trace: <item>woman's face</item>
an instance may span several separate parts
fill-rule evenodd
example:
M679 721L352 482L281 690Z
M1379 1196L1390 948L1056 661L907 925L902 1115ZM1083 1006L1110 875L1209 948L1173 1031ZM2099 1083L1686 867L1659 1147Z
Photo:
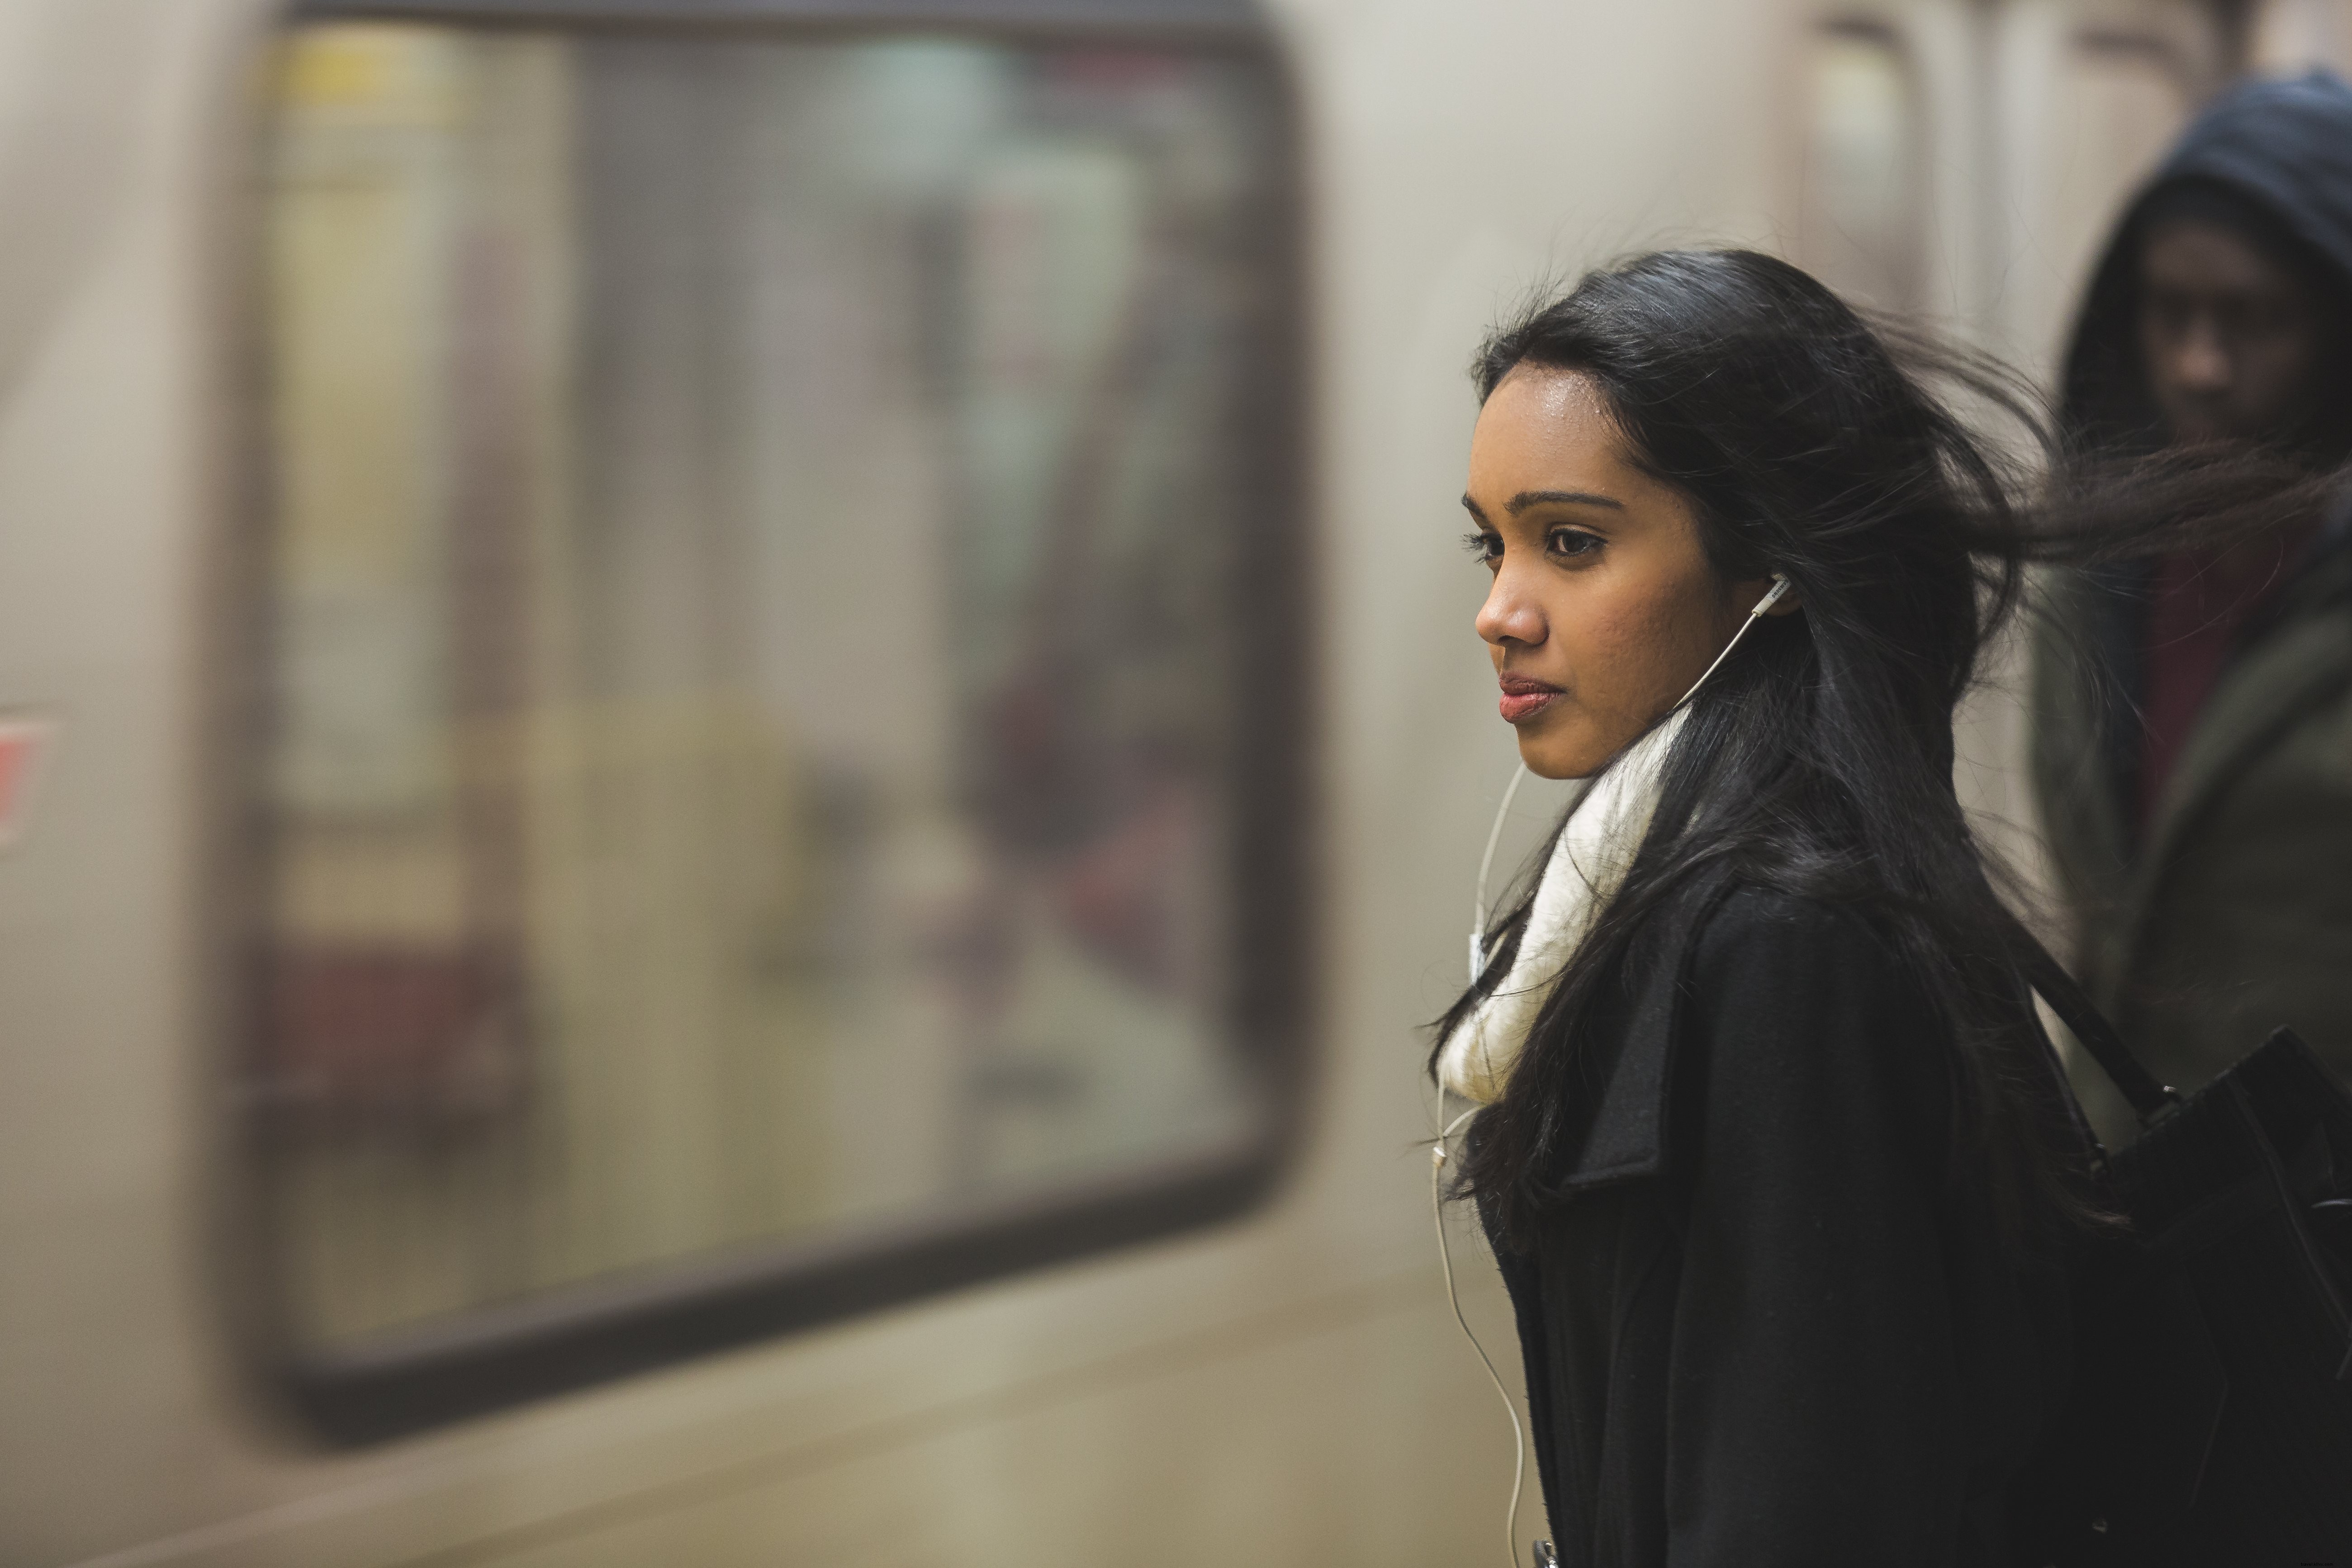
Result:
M1594 384L1582 373L1523 366L1508 374L1486 401L1474 433L1465 504L1478 529L1472 542L1494 577L1475 628L1488 645L1502 689L1500 714L1517 729L1521 757L1531 772L1549 779L1580 778L1594 773L1687 690L1725 647L1770 584L1768 579L1727 584L1707 566L1692 506L1679 491L1634 467ZM1784 596L1773 613L1794 609L1793 596Z

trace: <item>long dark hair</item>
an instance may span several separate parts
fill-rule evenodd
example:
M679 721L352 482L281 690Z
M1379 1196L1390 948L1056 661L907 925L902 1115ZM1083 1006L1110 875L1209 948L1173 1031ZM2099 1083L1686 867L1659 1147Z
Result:
M2301 476L2210 456L2087 479L2031 493L2051 453L2043 408L2027 385L1992 362L1864 321L1828 289L1790 264L1750 251L1658 252L1586 277L1566 296L1534 307L1486 341L1472 369L1481 401L1517 365L1582 372L1600 390L1633 461L1694 503L1709 566L1726 581L1785 573L1801 596L1801 614L1765 619L1699 692L1664 766L1661 803L1624 882L1553 987L1499 1100L1482 1114L1461 1168L1463 1185L1514 1238L1557 1198L1549 1178L1572 1126L1580 1041L1613 1005L1667 900L1748 882L1866 910L1948 1026L1947 1069L1954 1089L1948 1168L1985 1177L2012 1237L2102 1217L2100 1202L2014 959L2013 927L1955 791L1953 720L1991 634L2018 604L2030 560L2087 558L2262 525ZM1489 934L1497 957L1440 1024L1441 1041L1506 973L1532 899L1531 879ZM1955 405L2014 427L2007 447L1980 438Z

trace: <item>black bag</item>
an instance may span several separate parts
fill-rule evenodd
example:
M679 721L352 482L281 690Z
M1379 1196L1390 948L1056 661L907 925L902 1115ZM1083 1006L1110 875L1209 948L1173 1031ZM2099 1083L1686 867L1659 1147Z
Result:
M2107 1163L2114 1197L2132 1222L2132 1236L2095 1249L2078 1284L2075 1374L2067 1406L2025 1490L2032 1563L2062 1568L2352 1568L2352 1098L2293 1032L2284 1028L2186 1101L2151 1077L2053 958L2028 936L2026 975L2133 1107L2147 1131Z

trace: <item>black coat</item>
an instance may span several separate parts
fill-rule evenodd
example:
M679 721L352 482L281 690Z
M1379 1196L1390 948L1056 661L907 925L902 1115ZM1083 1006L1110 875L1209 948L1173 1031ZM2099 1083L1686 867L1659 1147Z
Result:
M1854 913L1742 887L1717 900L1685 900L1643 972L1630 975L1622 1021L1586 1041L1590 1109L1559 1177L1570 1190L1522 1254L1491 1235L1517 1314L1539 1473L1562 1563L1571 1568L1935 1568L2008 1563L2011 1483L2064 1394L2071 1321L2059 1270L2013 1267L2001 1247L1980 1184L1948 1183L1949 1053L1924 996L1894 954Z

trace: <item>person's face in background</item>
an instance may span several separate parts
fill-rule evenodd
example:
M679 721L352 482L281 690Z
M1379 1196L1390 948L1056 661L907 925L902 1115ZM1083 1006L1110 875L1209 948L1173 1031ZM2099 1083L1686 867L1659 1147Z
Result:
M2331 334L2323 302L2301 278L2228 227L2181 219L2159 226L2142 241L2138 338L2150 388L2171 440L2187 446L2228 440L2294 440L2315 417L2324 343Z

